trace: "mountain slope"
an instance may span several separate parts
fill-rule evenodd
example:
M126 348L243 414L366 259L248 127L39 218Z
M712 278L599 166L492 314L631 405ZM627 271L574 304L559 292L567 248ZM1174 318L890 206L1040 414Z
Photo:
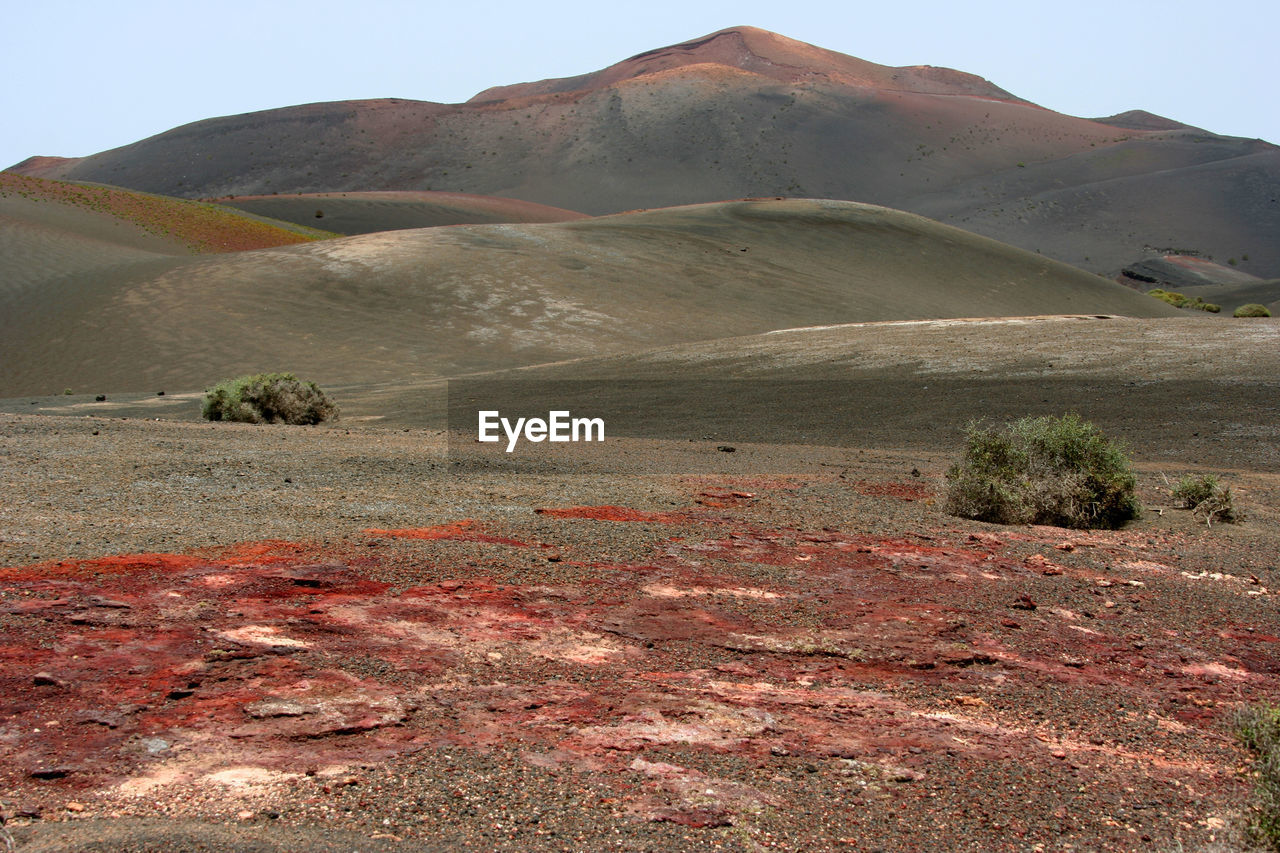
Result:
M0 213L7 221L34 223L70 234L167 254L182 254L239 251L305 242L333 236L321 230L273 220L211 204L126 190L118 187L80 184L0 172Z
M1280 148L1255 140L1232 139L1132 113L1099 122L1066 116L1026 103L985 80L944 68L886 68L751 28L732 28L690 42L642 54L594 74L486 90L467 104L449 105L393 99L315 104L197 122L124 147L77 160L36 159L17 170L190 196L379 190L444 190L521 199L591 213L769 195L850 199L919 212L1104 273L1150 253L1150 248L1184 245L1221 257L1250 253L1249 271L1266 278L1280 273ZM1021 212L1057 203L1069 208L1068 218L1038 225Z
M92 271L48 284L25 312L7 312L0 320L0 362L6 365L0 397L72 389L97 391L199 388L228 375L267 369L290 369L326 383L361 383L436 377L807 325L858 321L1054 313L1173 316L1175 309L1109 281L968 233L901 212L843 202L765 200L660 210L563 223L458 227L388 232L259 251L187 259L158 271Z

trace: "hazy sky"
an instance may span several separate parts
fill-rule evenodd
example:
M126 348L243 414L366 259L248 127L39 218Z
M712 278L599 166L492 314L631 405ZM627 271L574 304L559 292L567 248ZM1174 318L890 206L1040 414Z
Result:
M1138 107L1220 133L1280 141L1275 38L1280 26L1280 5L1271 0L1198 2L995 2L748 0L733 2L643 2L408 2L404 0L219 0L215 2L46 0L8 3L1 13L0 168L35 154L80 156L128 143L198 119L317 101L383 97L459 102L490 86L590 72L645 50L684 41L733 25L752 25L881 64L946 66L978 74L1021 97L1066 114L1095 117Z

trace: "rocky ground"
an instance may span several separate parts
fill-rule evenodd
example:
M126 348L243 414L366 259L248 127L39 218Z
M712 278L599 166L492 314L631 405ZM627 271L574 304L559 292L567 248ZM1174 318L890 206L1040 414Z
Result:
M4 828L23 850L564 850L761 849L1192 850L1229 842L1247 794L1246 755L1227 732L1226 715L1243 702L1278 698L1279 479L1272 471L1229 471L1249 520L1211 527L1168 505L1167 464L1138 458L1145 518L1122 531L1089 533L1042 527L1004 528L946 517L940 502L948 449L748 447L788 473L683 475L674 459L711 448L629 442L635 473L505 471L499 466L458 466L435 430L312 429L0 414L0 733Z

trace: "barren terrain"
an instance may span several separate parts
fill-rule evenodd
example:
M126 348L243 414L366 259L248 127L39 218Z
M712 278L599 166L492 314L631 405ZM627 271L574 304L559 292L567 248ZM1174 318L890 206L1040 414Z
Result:
M1245 703L1280 701L1280 320L1230 318L1240 301L1280 304L1280 149L1259 140L1232 139L1137 110L1097 121L1052 113L972 74L928 66L889 68L739 26L574 77L492 88L457 106L394 99L306 105L197 123L84 159L36 157L0 176L0 846L32 851L1137 850L1238 850L1249 796L1248 757L1232 736L1229 716ZM1095 424L1132 454L1144 515L1117 531L990 525L946 515L946 477L971 423L1070 412ZM321 383L342 417L315 428L203 422L202 389L237 375L282 370ZM605 423L604 442L504 446L476 440L478 409L520 417L564 411ZM1215 525L1173 504L1169 487L1186 473L1221 475L1244 519ZM1179 310L1142 292L1158 285L1223 304L1223 315Z
M603 452L532 464L482 458L426 420L369 421L378 390L351 391L347 420L330 429L200 424L195 399L145 397L96 403L43 399L31 414L1 414L0 486L8 495L0 536L7 801L13 835L34 850L159 849L198 841L206 849L672 849L1191 849L1229 837L1244 800L1243 755L1224 728L1224 714L1241 702L1280 695L1275 667L1278 524L1274 323L1046 319L1008 322L898 324L789 332L721 345L721 374L761 377L824 363L827 376L858 377L893 403L895 422L853 421L843 446L742 442L731 455L715 450L725 439L618 439ZM939 499L971 405L975 363L984 363L991 411L1037 359L1035 343L1065 361L1058 389L1133 445L1146 517L1117 533L997 527L945 517ZM1245 524L1208 526L1169 505L1166 478L1204 469L1225 474L1250 515ZM711 345L630 357L627 373L696 374ZM1127 382L1122 352L1156 352L1183 383ZM770 422L780 436L802 403L781 403ZM859 367L832 367L831 346L858 353ZM1222 361L1231 336L1257 360ZM792 341L751 358L759 339ZM1236 385L1247 391L1229 406L1213 406ZM574 375L609 375L607 358ZM1094 350L1104 333L1116 352Z

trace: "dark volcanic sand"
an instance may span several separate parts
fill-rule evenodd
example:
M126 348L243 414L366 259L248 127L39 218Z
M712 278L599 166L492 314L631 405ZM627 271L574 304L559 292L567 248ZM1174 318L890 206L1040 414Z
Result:
M619 448L640 461L634 475L446 473L439 436L426 430L306 429L0 415L5 506L0 536L0 723L6 827L27 850L834 849L1193 849L1226 838L1245 798L1244 755L1224 729L1224 715L1243 700L1277 699L1277 478L1273 470L1229 473L1251 517L1244 525L1207 527L1169 506L1161 475L1185 471L1152 454L1139 471L1148 517L1121 532L1082 533L1054 528L1002 528L945 517L938 499L954 433L927 448L741 448L791 462L792 475L685 477L668 470L677 448L638 442Z

